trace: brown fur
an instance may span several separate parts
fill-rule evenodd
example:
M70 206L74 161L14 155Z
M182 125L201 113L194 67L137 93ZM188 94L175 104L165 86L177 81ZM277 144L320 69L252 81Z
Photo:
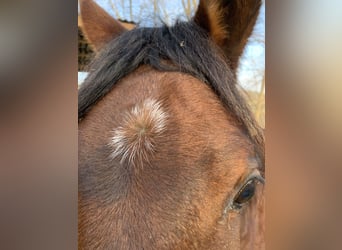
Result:
M256 22L261 4L261 0L233 0L229 1L223 0L210 0L206 1L200 1L200 3L194 19L197 23L208 31L213 39L223 50L226 55L226 57L230 62L233 71L237 70L239 59Z
M204 27L209 31L212 38L219 46L224 46L224 43L227 36L227 28L225 23L224 22L224 10L220 4L219 1L201 1L199 6L198 9L197 15L195 17L195 21L201 24L205 22ZM199 16L201 16L201 20L200 21Z
M78 16L78 71L89 71L88 66L95 54L93 50L93 46L84 35L83 29L84 29L82 20L81 16ZM118 21L125 29L130 30L134 28L136 24L123 21ZM93 40L97 40L95 39L93 38Z
M111 17L111 16L92 0L80 0L80 6L82 22L83 30L87 38L93 46L96 51L100 50L102 47L115 37L126 31L126 29L117 21Z
M142 66L116 83L112 90L97 102L79 122L79 249L260 249L264 249L264 195L262 185L258 185L256 194L253 199L240 210L227 208L250 172L257 169L263 170L261 164L256 162L255 145L234 115L230 113L210 87L194 77L184 73L172 72L161 72L148 66ZM127 125L126 115L136 106L149 99L156 100L161 103L164 111L168 114L167 125L161 136L153 137L154 150L152 155L148 155L150 161L145 161L139 166L128 161L119 162L110 158L114 147L107 142L113 137L113 129ZM220 40L225 33L229 35L222 48L226 51L234 64L235 55L240 55L245 42L244 38L250 33L250 24L255 22L253 15L245 14L253 12L254 4L259 1L231 1L223 6L232 8L221 12L217 6L225 2L209 1L201 3L195 19L204 28L210 27L210 31L216 41ZM243 30L226 29L227 26ZM234 46L226 49L225 45ZM88 23L94 26L94 21Z
M231 193L240 178L249 171L248 158L254 156L253 147L209 88L196 79L180 73L163 73L144 67L123 80L117 87L98 103L85 119L79 125L79 141L81 148L79 158L80 170L79 223L80 249L108 248L125 249L238 249L240 233L240 214L232 212L225 218L221 218L227 195ZM118 114L130 109L134 103L139 103L148 98L161 100L166 107L170 116L166 134L157 144L157 150L152 164L145 166L143 170L109 161L108 156L111 150L107 145L112 129L120 123L121 117L116 115L110 116L104 115L109 113ZM134 87L135 91L129 91Z

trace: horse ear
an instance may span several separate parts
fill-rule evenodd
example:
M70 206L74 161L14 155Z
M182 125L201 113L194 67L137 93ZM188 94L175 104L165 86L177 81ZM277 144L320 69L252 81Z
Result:
M103 46L113 39L121 34L127 30L124 27L97 4L91 0L80 0L80 10L82 22L82 29L87 39L96 51L100 50Z
M217 45L222 48L231 64L231 68L235 71L238 65L239 59L256 22L261 4L261 0L201 0L194 18L194 21L208 32Z

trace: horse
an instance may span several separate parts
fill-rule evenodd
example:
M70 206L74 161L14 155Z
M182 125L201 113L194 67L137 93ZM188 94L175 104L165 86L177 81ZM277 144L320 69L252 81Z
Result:
M177 21L173 26L165 25L158 27L137 27L128 31L92 0L81 0L80 5L84 34L97 53L89 68L89 74L79 89L78 97L79 153L78 244L81 249L264 249L264 187L265 170L263 131L255 120L237 85L236 74L240 57L255 24L261 4L261 0L201 0L193 18L188 21Z
M78 14L78 71L83 71L87 70L87 66L91 60L94 54L94 50L93 52L91 45L88 42L86 38L84 37L82 29L83 25L81 17ZM134 28L135 24L133 22L129 22L125 20L118 20L119 23L125 28L129 30Z

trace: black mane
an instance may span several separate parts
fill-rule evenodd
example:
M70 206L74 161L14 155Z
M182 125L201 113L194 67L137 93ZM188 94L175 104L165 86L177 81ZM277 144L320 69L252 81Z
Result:
M79 105L78 110L78 117L79 121L84 118L91 108L104 96L109 92L118 81L135 70L142 65L149 65L161 71L175 71L187 73L201 80L210 86L220 99L226 108L234 115L241 126L256 146L256 150L263 163L264 161L264 141L263 134L248 107L245 101L241 96L237 88L235 73L231 71L227 61L220 50L211 40L206 33L192 21L190 22L178 22L172 27L165 26L158 28L137 28L126 32L108 44L106 48L98 55L90 66L89 75L79 89L78 100Z

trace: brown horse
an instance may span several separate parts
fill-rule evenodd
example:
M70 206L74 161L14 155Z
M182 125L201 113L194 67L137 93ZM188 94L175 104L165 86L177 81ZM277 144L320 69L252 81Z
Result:
M263 184L264 168L264 142L263 133L255 121L236 85L236 72L238 62L255 23L261 0L213 0L201 1L193 19L188 22L178 22L172 27L165 26L157 28L138 28L128 31L91 0L85 0L80 3L85 35L96 49L97 54L89 70L89 75L79 90L79 249L264 249L264 188Z

